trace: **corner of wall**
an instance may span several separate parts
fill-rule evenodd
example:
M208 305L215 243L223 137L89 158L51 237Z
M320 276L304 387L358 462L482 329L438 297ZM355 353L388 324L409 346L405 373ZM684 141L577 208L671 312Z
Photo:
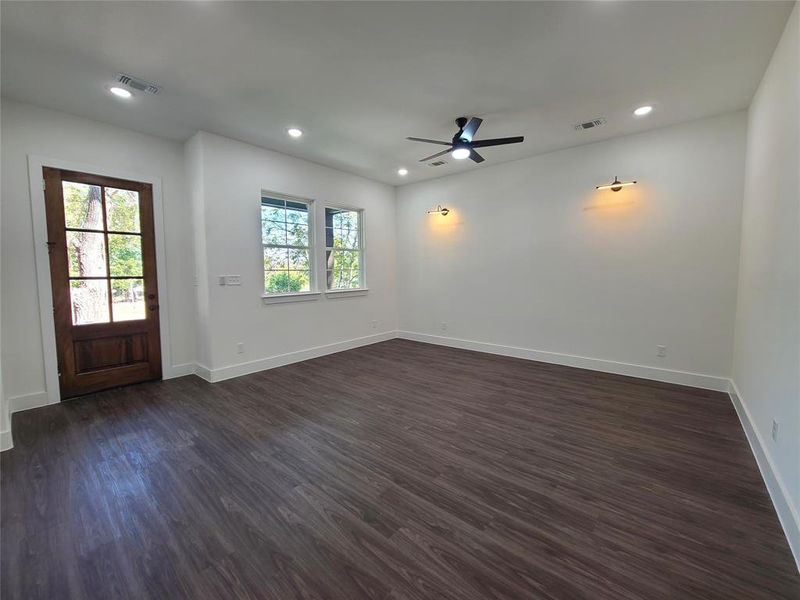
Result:
M759 432L734 380L732 378L728 393L744 431L760 472L776 511L780 523L783 529L799 570L800 570L800 514L793 502L787 486L776 467L768 448Z
M205 204L203 160L204 156L203 147L203 132L198 132L184 144L185 173L191 197L193 243L195 258L195 265L194 282L196 299L195 306L196 342L195 360L200 364L209 363L209 337L210 303L207 273L208 267L206 239Z

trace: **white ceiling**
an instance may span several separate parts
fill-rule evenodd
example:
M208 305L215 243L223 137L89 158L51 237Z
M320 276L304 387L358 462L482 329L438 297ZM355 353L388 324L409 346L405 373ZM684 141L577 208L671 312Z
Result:
M396 185L479 167L470 161L452 161L438 168L416 162L438 148L404 140L409 136L449 139L456 130L451 120L460 115L482 116L485 121L477 138L526 135L524 144L483 150L487 165L747 107L790 13L792 2L547 2L525 3L471 2L320 2L2 2L2 95L181 141L203 129ZM162 94L124 102L111 97L104 89L120 71L163 85ZM595 131L576 132L572 125L602 115L608 123ZM631 109L649 102L657 109L647 118L633 119ZM307 133L299 140L288 139L284 130L296 124ZM395 174L399 165L411 170L405 179Z

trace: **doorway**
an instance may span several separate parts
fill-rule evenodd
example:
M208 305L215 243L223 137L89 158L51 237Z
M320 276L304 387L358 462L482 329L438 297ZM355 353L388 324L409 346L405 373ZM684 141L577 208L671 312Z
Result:
M150 184L80 172L44 167L43 171L49 256L57 353L59 386L62 399L81 395L109 388L161 378L161 356L152 188Z

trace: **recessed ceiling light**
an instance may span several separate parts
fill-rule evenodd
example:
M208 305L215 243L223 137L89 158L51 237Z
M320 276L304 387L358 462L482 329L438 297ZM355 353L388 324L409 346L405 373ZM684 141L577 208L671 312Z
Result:
M287 128L287 132L290 137L297 138L301 137L303 135L303 131L300 129L295 127Z
M653 109L654 108L650 105L646 105L636 108L633 113L633 114L638 117L648 115Z
M471 152L469 148L461 147L460 148L456 148L452 151L451 156L455 159L461 160L469 157Z
M408 169L404 168L399 168L397 172L399 176L406 176L408 173Z
M109 87L109 92L118 97L126 99L131 98L133 94L128 90L121 87L115 86L110 88Z

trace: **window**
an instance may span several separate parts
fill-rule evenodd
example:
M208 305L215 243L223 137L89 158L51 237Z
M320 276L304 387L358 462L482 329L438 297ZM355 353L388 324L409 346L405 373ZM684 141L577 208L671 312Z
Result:
M147 319L144 292L144 275L139 192L64 180L62 184L67 248L67 262L73 326Z
M358 289L365 287L364 274L362 220L362 211L355 210L326 207L325 212L326 268L327 290L334 290Z
M264 269L264 287L266 294L281 294L311 292L313 273L312 266L310 204L305 202L268 197L261 197L261 216Z

